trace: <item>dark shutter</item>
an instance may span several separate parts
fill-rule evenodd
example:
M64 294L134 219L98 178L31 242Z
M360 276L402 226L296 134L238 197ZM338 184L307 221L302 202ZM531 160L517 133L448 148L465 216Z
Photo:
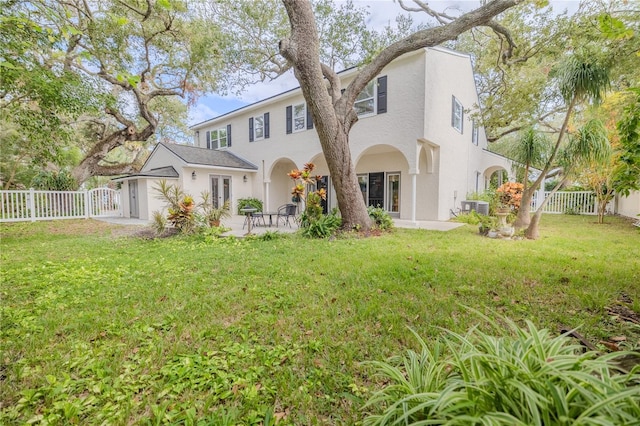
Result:
M310 109L308 103L306 106L306 115L307 129L313 129L314 125L313 124L313 120Z
M377 113L379 114L387 112L387 76L382 76L377 79Z
M252 142L254 141L254 120L253 118L249 118L249 141Z
M206 145L207 149L211 149L210 135L210 131L207 131L206 134Z
M227 125L227 146L230 147L231 147L231 125Z
M269 138L269 114L268 112L264 114L264 137L265 139Z
M292 132L292 106L287 106L286 109L286 134L291 134Z

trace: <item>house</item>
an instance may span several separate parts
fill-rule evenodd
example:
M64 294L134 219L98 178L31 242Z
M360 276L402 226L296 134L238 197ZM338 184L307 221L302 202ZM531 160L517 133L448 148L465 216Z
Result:
M390 63L360 94L354 106L360 118L350 132L350 149L366 205L381 206L393 216L405 220L446 220L450 218L450 210L459 206L467 193L484 190L493 173L504 170L511 173L510 160L488 151L485 133L470 117L470 112L479 104L470 57L464 54L436 46L409 53ZM263 200L265 212L291 201L292 182L286 173L309 162L316 164L315 173L323 177L318 185L325 187L329 195L324 207L327 211L337 206L335 193L314 125L300 89L296 88L192 126L194 146L158 144L138 174L121 178L125 216L150 219L153 211L162 209L162 203L155 197L153 188L161 178L176 183L195 197L202 191L210 192L215 205L230 199L234 212L239 198L254 197ZM351 69L339 73L344 86L353 79L357 70Z

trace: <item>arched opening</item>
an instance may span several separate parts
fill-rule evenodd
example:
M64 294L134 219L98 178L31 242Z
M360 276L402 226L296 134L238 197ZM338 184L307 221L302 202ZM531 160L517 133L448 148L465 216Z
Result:
M412 209L411 182L409 175L409 164L404 154L396 148L389 145L381 144L372 146L364 150L358 157L356 163L356 171L362 195L367 206L380 207L395 217L410 217Z
M484 190L492 188L494 189L498 187L509 180L509 175L507 170L500 166L496 166L486 169L484 173L483 172L484 184L479 190Z
M288 174L292 170L299 167L293 161L287 158L282 158L275 161L267 175L265 186L266 199L264 200L264 209L271 211L275 210L280 206L291 202L291 195L293 183Z

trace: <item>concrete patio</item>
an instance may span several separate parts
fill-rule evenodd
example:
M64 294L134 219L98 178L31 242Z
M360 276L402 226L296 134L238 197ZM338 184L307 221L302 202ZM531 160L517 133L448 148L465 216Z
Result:
M399 228L418 229L441 231L448 231L464 225L463 223L440 221L418 221L414 222L407 220L394 219L395 226ZM224 235L232 235L238 237L246 236L248 229L245 223L245 216L239 215L232 215L232 217L222 221L223 225L232 229ZM280 223L278 227L274 222L273 226L252 226L251 230L251 234L259 235L268 232L292 233L298 231L298 225L292 220L290 226ZM100 218L96 217L95 219L115 224L126 225L151 226L151 221L130 218L114 217L104 217ZM268 224L268 218L265 219Z

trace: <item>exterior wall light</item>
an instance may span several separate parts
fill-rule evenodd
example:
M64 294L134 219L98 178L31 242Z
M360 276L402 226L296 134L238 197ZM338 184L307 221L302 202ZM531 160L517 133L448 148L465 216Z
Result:
M197 176L195 171L193 171L191 175L192 179L192 180L196 180L196 178Z

